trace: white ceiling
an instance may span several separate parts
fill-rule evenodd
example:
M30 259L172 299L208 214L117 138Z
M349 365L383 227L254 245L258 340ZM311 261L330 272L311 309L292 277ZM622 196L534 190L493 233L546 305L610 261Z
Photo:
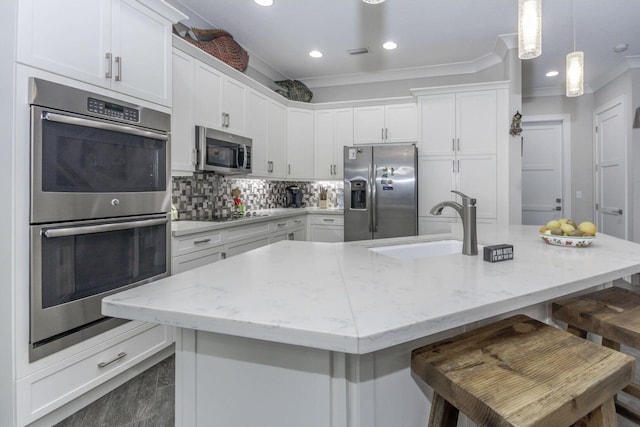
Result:
M324 86L357 81L371 81L372 77L384 79L410 72L413 77L443 75L481 69L494 63L496 46L499 36L517 33L517 0L388 0L378 5L365 4L360 0L275 0L272 7L260 7L251 0L176 0L188 15L196 14L213 26L227 30L249 53L288 78L301 80L311 87ZM574 0L577 50L585 51L585 77L588 88L598 89L619 70L638 63L640 52L640 0ZM523 94L550 92L564 93L564 56L573 49L572 0L543 0L543 49L540 57L523 62ZM350 56L346 50L367 47L372 51L367 55ZM397 50L387 51L380 46L389 39L399 44ZM620 43L629 43L629 49L623 53L613 53L613 47ZM322 51L325 55L319 59L310 58L307 53L314 49ZM561 74L554 78L545 78L545 72L557 69ZM503 38L514 42L515 36Z

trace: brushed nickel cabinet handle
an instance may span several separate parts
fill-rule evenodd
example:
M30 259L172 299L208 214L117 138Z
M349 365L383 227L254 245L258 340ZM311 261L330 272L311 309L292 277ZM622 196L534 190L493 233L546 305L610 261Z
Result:
M105 78L111 79L113 77L112 73L113 69L112 64L112 55L110 52L106 52L108 53L105 53L105 58L107 61L107 66L108 64L107 71L105 74Z
M127 353L125 352L119 352L116 357L108 361L104 362L100 362L98 365L99 368L103 368L127 356Z
M198 245L199 244L207 243L211 241L211 238L203 238L205 239L195 240L194 239L194 244Z
M118 56L115 57L115 62L117 66L117 73L115 77L115 81L122 81L122 58Z

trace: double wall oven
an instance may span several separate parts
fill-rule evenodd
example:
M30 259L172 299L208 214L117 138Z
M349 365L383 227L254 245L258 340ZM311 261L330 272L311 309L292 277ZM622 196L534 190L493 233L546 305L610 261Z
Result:
M36 360L121 324L124 320L106 317L101 314L102 297L169 275L170 265L170 116L165 113L39 79L31 78L30 83L31 124L30 219L30 361Z

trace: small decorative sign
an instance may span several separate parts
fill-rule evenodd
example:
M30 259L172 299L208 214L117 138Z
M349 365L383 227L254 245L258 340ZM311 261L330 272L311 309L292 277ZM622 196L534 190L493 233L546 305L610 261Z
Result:
M484 246L484 261L495 262L513 259L513 245L507 244L498 244L500 245Z

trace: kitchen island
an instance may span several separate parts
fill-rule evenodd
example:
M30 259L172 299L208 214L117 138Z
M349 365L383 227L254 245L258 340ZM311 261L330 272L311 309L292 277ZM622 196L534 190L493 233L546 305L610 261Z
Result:
M424 426L427 420L431 391L410 373L410 350L516 311L549 321L548 302L556 298L609 283L616 279L640 272L640 245L600 234L591 247L583 248L549 246L537 236L537 226L479 227L478 241L483 245L509 243L514 246L514 260L492 263L484 262L482 256L447 255L413 259L396 259L368 249L374 246L403 244L462 237L459 229L451 235L425 236L336 244L284 241L105 298L102 311L107 315L170 325L178 327L176 350L176 426L234 426L323 427Z

